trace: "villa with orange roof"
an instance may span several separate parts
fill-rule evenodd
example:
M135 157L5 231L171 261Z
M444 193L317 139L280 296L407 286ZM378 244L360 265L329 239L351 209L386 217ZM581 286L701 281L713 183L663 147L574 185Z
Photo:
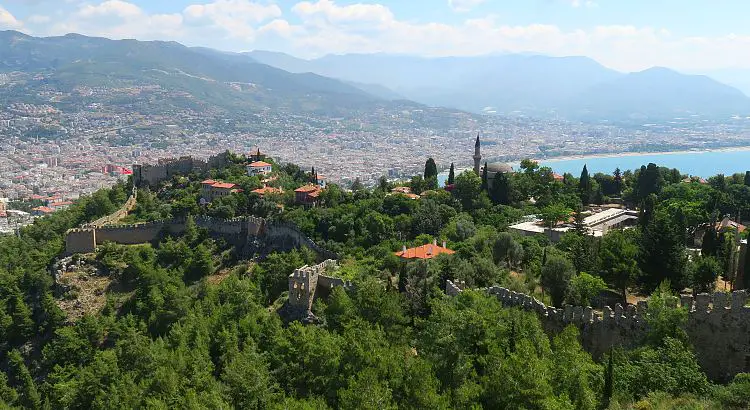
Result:
M266 175L272 172L272 164L268 163L264 161L256 161L247 165L247 172L249 176Z
M431 259L441 254L445 254L450 255L456 252L447 248L445 242L442 243L442 246L438 246L435 239L432 244L428 244L417 247L407 249L405 245L401 252L395 252L395 255L399 257L403 260L422 260Z
M226 183L209 179L208 179L201 182L201 194L204 199L208 201L211 201L217 198L229 195L238 192L242 192L238 185L231 183Z
M295 190L295 201L299 204L301 204L307 207L312 207L316 206L319 202L319 197L323 190L317 185L308 184L299 188Z

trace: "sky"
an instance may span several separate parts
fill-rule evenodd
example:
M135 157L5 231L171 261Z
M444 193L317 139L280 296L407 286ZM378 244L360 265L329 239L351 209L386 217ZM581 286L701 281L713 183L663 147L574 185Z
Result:
M331 54L376 52L430 56L460 56L512 52L530 52L558 56L581 55L591 57L608 67L623 71L636 71L655 66L663 66L685 71L750 68L750 0L357 0L0 0L0 30L12 29L36 36L64 35L71 32L118 39L173 40L191 46L204 46L228 51L271 50L308 58Z

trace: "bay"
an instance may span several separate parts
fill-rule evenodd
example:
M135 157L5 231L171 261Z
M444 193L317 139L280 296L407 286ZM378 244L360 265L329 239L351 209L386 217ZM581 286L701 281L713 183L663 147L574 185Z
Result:
M706 178L722 173L727 176L737 173L744 173L750 169L750 147L727 150L657 153L632 154L633 153L571 158L550 159L540 161L540 165L550 167L558 174L570 173L578 178L585 164L590 174L599 173L612 174L617 167L623 171L639 169L643 165L654 163L662 167L677 168L684 174ZM448 175L447 170L438 175L439 185L443 186ZM519 168L519 163L514 163L510 165L516 170ZM457 176L464 169L455 171Z
M731 175L735 173L744 173L750 169L750 149L738 149L734 150L639 154L630 154L586 157L565 159L553 159L540 161L541 166L549 166L558 174L570 173L575 176L580 175L582 169L585 164L590 174L600 172L610 174L618 167L623 171L628 170L634 170L650 163L654 163L662 167L677 168L684 174L706 178L722 173L726 175ZM518 165L514 164L514 170Z

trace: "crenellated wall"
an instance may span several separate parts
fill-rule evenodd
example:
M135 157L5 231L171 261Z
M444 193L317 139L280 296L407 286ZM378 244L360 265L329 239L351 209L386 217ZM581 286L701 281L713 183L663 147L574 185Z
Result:
M66 254L83 253L90 253L95 251L96 247L96 233L94 228L81 228L79 229L71 229L66 232L65 240Z
M194 217L195 226L206 229L213 238L222 239L235 246L241 254L249 255L259 251L265 254L275 251L288 251L295 248L308 247L318 254L321 259L338 259L338 255L321 247L305 235L292 223L270 223L262 218L249 216L230 219L219 219L208 217ZM66 235L66 254L95 252L96 246L109 242L131 245L153 242L161 238L164 233L179 235L186 231L186 219L177 219L154 221L146 223L132 224L110 225L69 230Z
M157 186L160 182L171 178L175 175L185 175L194 172L204 172L214 168L225 168L229 163L228 157L230 152L226 151L209 158L207 161L196 159L190 156L186 156L175 159L171 158L159 160L158 165L141 165L137 164L133 165L133 177L134 185L139 186L149 186L153 187Z
M695 350L698 361L710 379L717 381L728 381L737 373L750 371L750 307L745 306L748 294L743 290L729 293L700 294L696 297L682 295L679 302L689 311L685 330ZM504 306L517 307L537 313L546 331L550 333L560 332L570 323L580 328L582 346L596 358L616 347L632 348L641 345L648 329L645 317L648 309L648 302L624 306L617 304L613 309L607 306L601 313L590 307L570 306L559 308L550 307L530 296L499 287L489 287L486 291L497 298ZM462 285L447 280L446 291L447 295L455 296L463 291Z

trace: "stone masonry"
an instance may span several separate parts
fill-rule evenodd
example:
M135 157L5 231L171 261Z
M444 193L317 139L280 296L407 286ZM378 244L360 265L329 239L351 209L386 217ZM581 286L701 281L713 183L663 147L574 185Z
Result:
M325 272L337 269L338 265L335 260L329 259L317 265L311 266L306 265L295 270L288 278L289 289L288 296L288 303L292 317L299 319L314 318L311 311L314 300L322 291L328 292L335 287L351 288L352 285L350 281L344 281L343 279L325 275Z
M681 295L680 302L689 312L685 330L695 350L698 361L710 379L720 382L730 381L736 373L750 372L750 307L745 306L748 294L743 290L730 293L699 294L694 298L689 295ZM545 330L549 333L558 333L571 324L579 328L583 347L596 358L616 347L632 348L640 344L648 331L645 317L648 307L647 302L641 302L637 305L615 305L614 309L606 306L601 314L590 307L574 306L569 305L559 309L549 306L530 296L499 287L491 287L486 290L488 294L494 296L505 306L536 312ZM455 296L463 291L462 285L447 280L446 291L448 295Z

